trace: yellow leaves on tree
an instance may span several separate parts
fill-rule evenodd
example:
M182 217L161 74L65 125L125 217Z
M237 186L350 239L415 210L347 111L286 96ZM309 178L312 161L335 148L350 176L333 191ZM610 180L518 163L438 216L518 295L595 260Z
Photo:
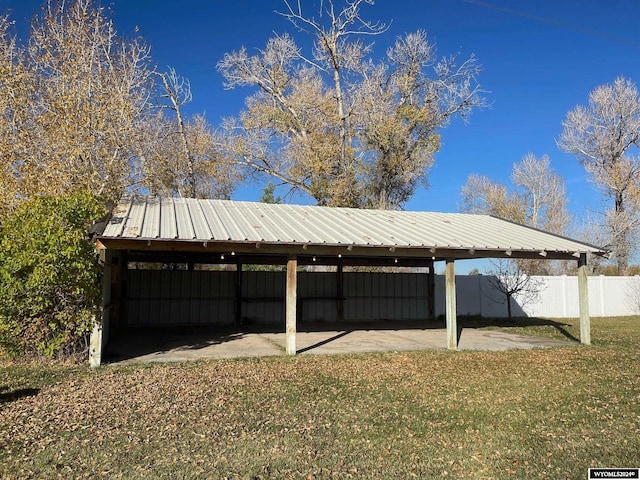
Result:
M439 131L455 116L466 118L473 109L484 105L476 79L480 69L473 57L459 64L452 57L435 62L433 48L422 31L404 35L388 50L386 61L373 61L370 48L359 40L362 36L377 35L388 30L384 24L363 20L360 9L369 1L355 0L341 10L330 0L319 18L303 12L303 5L286 3L284 15L299 31L309 32L315 39L312 55L306 56L289 35L276 36L256 55L250 56L244 48L225 55L217 67L225 78L227 88L254 86L258 91L247 100L247 108L236 120L227 122L223 144L236 162L253 172L270 174L295 190L304 191L322 205L385 208L401 208L420 185L426 185L428 173L439 146ZM433 74L427 74L428 67L433 67Z
M239 177L221 155L211 127L202 116L182 117L181 102L191 100L187 82L181 83L173 70L166 74L158 74L152 65L148 47L138 38L124 40L118 36L106 9L90 0L74 0L67 2L47 0L38 16L33 20L28 41L20 42L9 33L9 17L0 17L0 155L3 160L0 170L1 220L22 201L36 195L59 196L82 190L92 191L106 204L116 200L126 191L144 188L163 195L228 197Z
M78 0L68 5L51 1L45 4L39 17L32 22L29 45L22 51L22 61L27 71L27 81L22 85L24 95L30 98L20 124L19 151L15 163L20 195L46 194L57 195L77 189L89 189L106 200L115 200L130 182L132 162L136 152L137 137L136 124L145 107L151 86L148 48L136 40L126 43L117 38L113 25L101 8L95 8L90 0Z

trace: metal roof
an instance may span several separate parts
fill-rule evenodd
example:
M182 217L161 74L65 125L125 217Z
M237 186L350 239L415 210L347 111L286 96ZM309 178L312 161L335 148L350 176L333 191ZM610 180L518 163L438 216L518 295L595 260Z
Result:
M592 253L598 255L606 255L606 251L598 247L513 223L493 216L472 214L377 210L261 203L238 201L133 196L123 198L115 208L100 238L104 240L126 239L131 240L162 241L284 244L291 245L316 246L377 247L413 249L440 249L473 251L530 252L555 252L566 254Z

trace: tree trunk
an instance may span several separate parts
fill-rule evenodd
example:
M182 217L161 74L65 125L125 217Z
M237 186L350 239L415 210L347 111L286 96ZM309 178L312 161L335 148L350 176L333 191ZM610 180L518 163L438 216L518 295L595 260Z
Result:
M176 116L178 124L178 131L181 138L182 145L184 150L187 163L187 183L186 196L192 198L196 198L197 194L192 152L189 147L183 119L179 108L176 108Z
M618 275L627 275L628 271L629 255L629 233L627 230L626 226L621 227L618 225L614 225L614 234L616 253L617 271ZM624 213L624 197L622 192L615 192L615 211L616 219L619 219Z
M170 108L175 111L178 132L184 152L187 170L187 184L185 189L179 192L180 196L192 198L196 198L197 192L193 160L193 155L188 142L185 126L181 111L180 88L179 81L175 75L168 78L166 74L160 74L165 87L167 97L171 102L172 106Z

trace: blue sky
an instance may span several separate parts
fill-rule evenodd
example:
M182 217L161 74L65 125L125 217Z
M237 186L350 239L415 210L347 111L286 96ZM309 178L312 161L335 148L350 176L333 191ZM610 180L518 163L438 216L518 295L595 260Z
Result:
M397 36L423 28L437 46L439 56L459 53L463 58L475 53L484 69L480 82L492 107L473 113L467 126L458 120L442 131L443 144L429 177L431 188L420 191L406 206L407 210L457 211L461 187L470 173L485 174L498 181L508 182L512 165L529 152L549 155L554 169L566 180L571 212L581 218L587 210L602 210L602 198L588 182L584 170L573 157L560 152L555 142L562 129L561 123L567 112L579 104L586 104L590 90L623 75L640 85L640 1L636 0L396 0L377 0L373 6L364 5L362 13L365 18L390 23L387 34L374 38L378 53L382 53ZM221 117L238 114L250 89L225 91L215 66L224 54L244 46L250 49L263 47L273 33L294 32L292 26L273 12L284 8L281 0L242 0L228 1L194 0L105 0L101 4L112 6L116 28L121 36L132 37L136 26L139 34L151 45L153 58L160 70L170 66L191 81L193 97L189 112L204 112L211 123L217 125ZM0 11L10 10L21 32L42 3L38 0L0 0ZM258 185L238 189L233 198L241 200L257 200L262 192ZM311 203L310 199L300 196L292 200L298 203ZM306 2L315 13L319 1Z

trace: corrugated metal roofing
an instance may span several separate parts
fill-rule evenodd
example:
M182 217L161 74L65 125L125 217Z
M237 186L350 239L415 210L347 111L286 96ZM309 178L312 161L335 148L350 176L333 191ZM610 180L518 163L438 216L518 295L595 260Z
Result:
M146 197L134 196L125 198L116 206L101 238L155 240L251 242L321 245L381 246L403 248L430 248L562 252L589 252L602 255L607 252L594 246L512 223L492 216L455 213L374 210L261 203L237 201Z

